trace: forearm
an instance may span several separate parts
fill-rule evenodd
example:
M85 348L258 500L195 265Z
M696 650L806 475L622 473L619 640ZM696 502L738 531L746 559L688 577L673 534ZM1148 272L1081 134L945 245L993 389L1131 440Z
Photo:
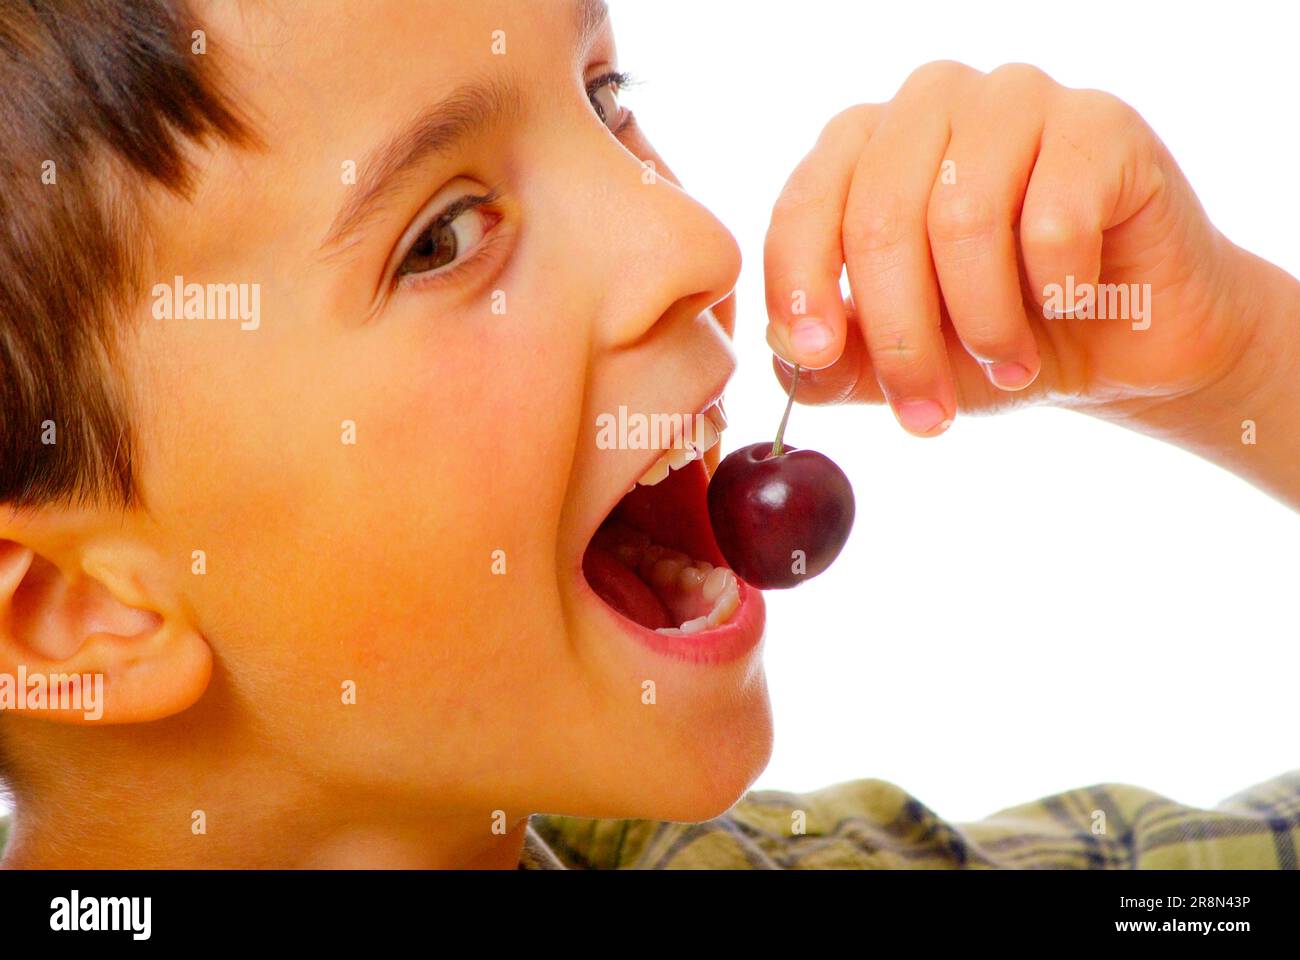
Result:
M1294 508L1300 510L1300 281L1273 265L1236 247L1232 254L1238 261L1236 290L1229 301L1251 333L1244 347L1222 376L1194 393L1158 401L1131 401L1119 409L1095 411L1099 416L1190 450L1245 479Z

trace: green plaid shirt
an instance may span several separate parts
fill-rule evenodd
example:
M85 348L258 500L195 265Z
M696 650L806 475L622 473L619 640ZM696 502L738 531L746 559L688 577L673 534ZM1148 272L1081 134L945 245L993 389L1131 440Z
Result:
M1104 784L1069 791L1007 809L974 823L948 823L900 788L878 780L859 780L800 795L773 791L751 792L721 818L696 824L533 816L520 869L835 869L961 869L965 868L1166 869L1296 869L1300 834L1300 773L1299 769L1244 791L1208 809L1193 808L1133 785Z

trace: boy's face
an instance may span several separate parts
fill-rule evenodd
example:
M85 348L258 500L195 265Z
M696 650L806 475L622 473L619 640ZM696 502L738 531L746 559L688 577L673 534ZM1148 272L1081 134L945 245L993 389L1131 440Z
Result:
M724 810L763 768L770 750L770 717L759 653L761 599L747 590L728 628L670 640L630 622L594 594L581 569L594 530L658 454L644 449L601 449L596 422L600 414L701 412L718 396L734 365L724 329L709 308L729 295L740 267L736 242L708 212L665 179L666 169L634 124L614 133L624 117L604 86L593 109L586 85L618 69L611 26L578 0L367 0L314 0L313 4L204 4L208 46L265 143L262 150L205 153L193 202L160 198L152 283L258 283L258 321L142 319L131 354L150 537L177 562L196 624L214 648L221 682L209 690L293 775L342 789L393 791L464 810L702 819ZM388 172L383 191L363 206L377 172ZM699 536L665 529L662 540L679 545ZM191 557L201 549L206 573L191 575ZM408 165L398 160L415 145L427 148Z

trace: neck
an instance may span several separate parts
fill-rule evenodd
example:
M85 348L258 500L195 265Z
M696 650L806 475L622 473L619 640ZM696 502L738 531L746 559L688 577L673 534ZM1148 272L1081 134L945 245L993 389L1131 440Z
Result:
M112 762L98 770L91 757L74 757L60 769L77 771L76 775L24 780L20 769L14 791L16 803L4 868L112 869L171 868L515 868L521 855L528 820L520 815L501 826L490 811L438 809L437 800L293 778L284 762L264 757L255 763L223 758L221 769L202 770L173 754L131 757L129 748L103 752ZM148 770L148 776L122 778L121 770Z

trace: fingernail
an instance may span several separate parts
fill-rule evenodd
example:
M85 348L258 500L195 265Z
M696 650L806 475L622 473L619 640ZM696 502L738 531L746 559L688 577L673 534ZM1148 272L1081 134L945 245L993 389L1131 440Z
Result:
M925 435L946 430L951 423L940 404L930 400L911 400L899 403L896 408L896 414L902 426L912 434Z
M989 378L994 385L1006 390L1015 390L1022 389L1032 382L1033 377L1028 368L1021 364L1013 362L1001 362L986 365L986 371Z
M791 333L791 344L799 354L807 358L811 358L825 351L832 343L832 334L830 328L821 320L811 317L801 317L794 323Z

